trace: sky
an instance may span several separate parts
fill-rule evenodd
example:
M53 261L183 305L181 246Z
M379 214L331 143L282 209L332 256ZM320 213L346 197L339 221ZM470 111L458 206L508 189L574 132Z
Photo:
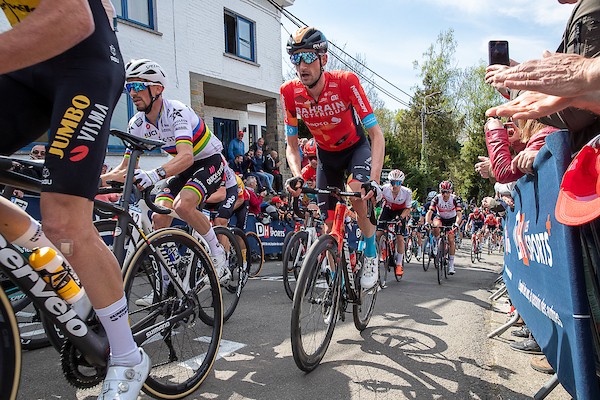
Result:
M409 94L414 92L413 87L421 83L412 62L423 60L423 53L435 42L440 33L453 29L457 46L453 65L462 68L488 63L488 40L508 40L510 58L518 61L539 58L544 50L556 51L574 4L561 4L556 0L373 0L368 1L346 0L295 0L294 5L285 8L300 20L321 30L328 39L351 55L362 54L368 67ZM283 15L282 40L285 47L289 35L298 28ZM381 93L380 97L389 109L406 108L401 104ZM408 96L377 79L378 84L384 85L405 103L411 100ZM290 65L289 58L284 53L284 77Z

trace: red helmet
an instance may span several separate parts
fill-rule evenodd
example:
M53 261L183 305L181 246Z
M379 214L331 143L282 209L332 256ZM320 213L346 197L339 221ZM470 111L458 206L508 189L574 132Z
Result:
M316 156L316 152L317 148L314 138L311 138L310 140L305 143L303 150L304 156L308 157L312 156Z
M451 182L452 181L442 181L439 185L439 192L446 191L451 191L453 190L453 186Z
M477 207L476 207L473 212L474 212L475 215L478 215L480 213L480 209Z

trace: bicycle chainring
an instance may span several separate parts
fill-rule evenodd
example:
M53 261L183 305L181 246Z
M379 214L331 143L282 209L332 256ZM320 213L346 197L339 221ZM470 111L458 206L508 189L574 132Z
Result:
M63 373L68 382L73 386L81 389L90 388L95 386L102 382L106 374L106 367L98 367L90 365L78 349L68 340L65 340L61 349L61 362Z

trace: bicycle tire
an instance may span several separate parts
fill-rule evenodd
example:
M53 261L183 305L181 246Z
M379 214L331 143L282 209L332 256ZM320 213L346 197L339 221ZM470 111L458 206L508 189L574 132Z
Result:
M488 239L487 246L487 254L490 255L492 254L493 250L493 243L491 235Z
M421 258L423 253L422 252L420 257L419 255L419 248L420 250L422 246L419 246L418 241L415 241L413 238L413 253L417 262L421 262Z
M0 378L0 400L16 400L20 382L22 360L20 335L16 318L9 300L4 291L0 288L0 339Z
M356 329L362 332L368 325L374 310L378 291L380 291L377 284L370 289L365 291L359 288L361 301L361 304L353 304L353 319ZM357 267L363 268L364 264L364 253L361 253L357 258Z
M379 279L379 284L381 288L386 288L388 270L387 263L387 256L388 252L387 245L387 238L384 232L381 236L378 243L378 257ZM383 253L385 249L385 254Z
M222 334L223 318L220 283L210 258L200 243L192 236L180 229L174 228L165 228L153 232L145 241L140 243L125 269L124 288L128 302L130 323L136 341L146 352L152 361L152 369L142 388L144 392L156 398L179 399L191 394L198 388L209 374L216 359ZM174 245L177 251L169 254L170 272L189 279L189 287L183 291L174 290L172 281L165 288L161 283L161 268L166 268L163 262L164 257L155 250ZM152 304L148 306L135 304L137 300L147 297L148 292L153 295Z
M246 232L247 240L250 247L250 257L248 257L248 261L250 265L249 272L249 277L255 277L259 275L263 267L265 257L264 248L260 239L258 235L254 232Z
M241 250L243 264L242 277L242 289L246 285L249 275L250 264L247 259L248 257L248 253L249 243L246 234L241 228L235 227L230 226L229 229L236 237Z
M429 268L429 267L431 260L431 251L432 250L428 249L427 245L429 242L429 238L428 238L422 242L422 260L421 258L423 270L426 272Z
M283 255L282 264L283 282L285 291L290 300L293 300L295 289L302 264L308 250L308 232L304 231L298 231L290 239Z
M404 260L406 264L410 263L410 261L412 258L412 238L409 236L406 240L405 238Z
M480 250L478 246L478 249L476 253L476 258L479 263L481 261L482 253L481 248Z
M17 323L20 335L21 348L24 350L33 350L50 346L51 344L46 334L39 310L21 290L9 281L3 284L4 291L8 298L14 313Z
M443 267L444 279L448 279L449 258L449 244L444 239L443 244L443 259L442 257L443 263Z
M233 314L239 302L243 286L244 270L241 248L233 233L226 227L218 226L213 228L216 235L221 243L226 240L228 245L223 247L230 249L226 252L228 262L227 266L231 274L231 278L226 282L222 283L222 287L223 317L224 322L228 321Z
M440 242L437 247L437 251L435 255L434 262L435 267L436 269L438 285L439 283L441 286L441 279L443 264L442 258L443 256L442 248L443 244L440 239ZM435 239L433 240L437 240L439 239Z
M284 238L283 244L282 247L282 258L285 251L288 243L291 238L297 231L293 230L295 231L291 231L287 232Z
M477 241L471 241L470 255L471 263L474 263L476 259L477 245Z
M338 258L336 241L331 235L322 235L311 247L306 257L301 269L294 297L291 318L291 344L294 361L301 370L309 372L316 368L324 356L329 345L338 317L338 310L341 287L341 279L340 268L334 264ZM306 344L302 338L307 338Z

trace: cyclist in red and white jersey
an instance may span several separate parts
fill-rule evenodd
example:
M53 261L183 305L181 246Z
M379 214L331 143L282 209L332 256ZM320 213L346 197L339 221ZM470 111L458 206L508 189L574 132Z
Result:
M396 241L395 262L396 266L395 275L399 276L403 275L403 261L405 245L404 240L404 236L406 233L406 219L410 213L412 204L412 191L408 188L402 185L405 179L405 175L402 171L395 169L388 174L389 183L382 186L383 204L381 213L379 219L377 237L378 242L382 234L381 230L385 229L386 221L391 221L397 218L400 220L400 225L396 225Z
M440 232L439 227L455 227L458 231L462 217L462 210L460 205L457 200L457 196L452 193L453 189L453 184L449 181L442 181L439 185L439 190L440 194L436 195L431 202L430 207L425 219L427 224L432 224L433 228L433 234L435 238L439 238ZM455 239L454 234L451 230L448 235L449 251L449 268L448 273L451 275L455 274L454 263L455 249ZM431 220L435 212L438 214Z
M366 242L366 260L362 269L361 288L368 289L373 287L378 279L377 256L375 241L375 227L369 222L365 200L372 197L375 192L380 197L379 181L385 153L385 143L383 135L357 76L349 71L324 71L328 58L327 52L328 42L322 32L312 27L304 27L297 30L288 40L287 49L291 62L295 65L298 78L284 83L280 88L287 142L286 158L294 177L286 185L294 196L300 196L301 177L300 156L298 149L298 119L302 119L312 134L317 144L318 165L317 172L317 188L324 188L328 186L345 187L345 173L351 174L350 188L354 191L366 190L362 199L352 199L352 205L357 214L357 220ZM320 195L318 199L322 213L331 225L336 199ZM365 135L365 129L369 134L370 144Z

